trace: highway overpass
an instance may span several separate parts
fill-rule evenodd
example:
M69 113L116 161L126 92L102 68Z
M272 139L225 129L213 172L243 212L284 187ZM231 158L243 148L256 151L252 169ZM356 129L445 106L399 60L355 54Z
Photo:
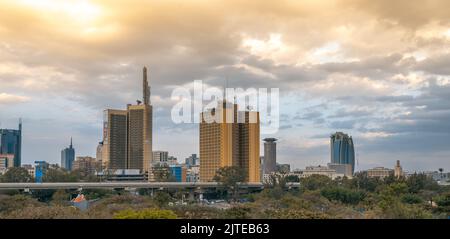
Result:
M130 189L142 189L140 188L149 189L196 189L221 188L224 186L215 182L146 182L66 182L62 183L0 183L0 190L21 190L19 189L27 190L34 189L32 190L43 189L113 189L117 188ZM245 184L240 184L240 188L254 189L256 190L265 188L262 183L247 183ZM286 185L291 188L298 188L300 183L290 183Z

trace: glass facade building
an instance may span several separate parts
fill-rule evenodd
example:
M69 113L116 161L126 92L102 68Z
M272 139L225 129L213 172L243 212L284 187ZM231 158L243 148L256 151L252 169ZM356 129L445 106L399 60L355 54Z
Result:
M18 130L6 129L0 129L0 154L9 154L14 155L13 164L14 167L20 167L21 165L21 158L22 136L22 124L20 121L19 125L19 129Z
M72 140L71 138L71 142L69 148L65 148L65 149L61 151L61 167L70 171L72 170L73 163L75 159L75 150L73 147Z
M351 171L353 175L355 168L355 154L353 141L351 136L348 136L348 135L341 132L336 132L335 134L331 135L330 141L331 153L331 163L334 164L344 164L351 165L352 168Z

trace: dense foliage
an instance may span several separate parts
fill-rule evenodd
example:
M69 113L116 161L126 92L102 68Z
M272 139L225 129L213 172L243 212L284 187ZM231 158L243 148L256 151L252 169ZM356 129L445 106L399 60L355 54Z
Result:
M245 176L239 169L222 169L216 178L226 189L204 192L204 198L210 201L214 198L223 200L215 203L200 203L195 199L189 197L189 190L140 190L131 192L122 190L83 190L84 195L90 202L89 209L82 211L72 206L70 200L76 196L78 192L69 190L42 190L27 192L16 191L0 194L0 218L117 218L121 219L130 218L184 218L188 219L203 218L207 219L214 218L226 219L231 218L245 219L250 218L308 218L434 218L448 218L450 214L450 187L437 185L432 179L420 174L398 179L393 177L382 179L369 178L363 174L358 174L353 179L343 178L332 180L327 177L317 175L299 179L292 177L274 176L265 186L264 190L257 192L236 189ZM300 189L289 187L290 183L300 181ZM58 177L59 173L54 173L52 177ZM21 179L28 180L26 176Z

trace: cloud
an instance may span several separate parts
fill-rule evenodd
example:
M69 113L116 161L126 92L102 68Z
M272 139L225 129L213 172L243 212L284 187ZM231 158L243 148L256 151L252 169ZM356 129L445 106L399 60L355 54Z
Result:
M26 102L30 100L30 98L28 97L15 95L4 93L0 93L0 105L4 104L4 105L8 104L8 105L20 103Z
M408 143L411 137L429 142L422 149L424 154L433 152L433 160L441 164L448 151L441 142L431 143L449 136L449 64L450 46L448 1L430 0L415 4L405 0L395 1L344 0L330 1L234 1L127 1L126 7L118 1L103 1L63 2L54 0L42 1L0 1L0 104L2 108L1 121L13 121L22 115L28 128L24 137L28 145L35 144L40 146L24 148L24 158L30 162L37 158L59 162L57 147L63 147L71 134L76 135L80 143L77 149L80 154L94 154L97 141L101 139L102 110L106 108L123 108L141 97L141 71L144 64L149 68L155 114L156 146L171 151L180 159L198 150L197 138L189 136L197 131L195 125L174 125L170 119L170 109L174 102L170 100L171 90L177 86L187 86L195 80L202 80L210 86L224 87L226 80L231 87L280 88L282 104L282 128L289 129L278 132L287 140L296 142L301 134L303 146L291 145L280 151L280 160L298 165L329 160L328 147L317 135L327 136L339 128L352 134L356 142L361 142L360 153L368 160L374 159L386 148L398 149L395 156L406 158L418 146ZM181 148L173 148L171 132L177 132L179 142L189 142ZM12 102L27 102L19 107L4 107ZM52 124L42 124L43 118L52 118ZM39 139L46 135L46 142L36 143L32 139Z

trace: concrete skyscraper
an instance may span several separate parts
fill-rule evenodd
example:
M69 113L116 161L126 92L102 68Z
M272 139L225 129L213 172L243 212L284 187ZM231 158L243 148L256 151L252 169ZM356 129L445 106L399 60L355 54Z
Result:
M72 170L72 166L75 159L75 149L73 148L73 144L72 139L71 137L70 145L69 147L62 150L61 153L61 167L70 171Z
M212 181L218 169L229 166L236 166L242 168L247 172L247 182L260 182L260 147L260 131L259 112L247 111L237 111L238 105L225 102L219 102L218 107L205 112L201 113L200 134L200 180L204 182ZM213 122L207 117L214 117L217 115L222 118L222 122ZM235 120L231 123L227 122L228 117ZM250 118L255 118L256 122L251 121ZM242 121L237 121L239 117Z
M18 130L8 129L0 129L0 155L14 155L13 161L13 165L9 165L8 167L20 167L21 165L21 160L22 138L22 123L20 119L19 123L19 127Z
M107 109L104 114L102 158L104 166L108 169L138 169L143 173L148 172L151 166L152 152L152 106L150 100L150 88L147 77L147 68L143 67L143 101L137 101L137 105L128 104L126 110L121 110Z
M349 136L341 132L336 132L335 134L331 135L330 139L331 159L331 164L344 164L351 165L351 172L353 175L355 168L355 157L354 144L351 136Z
M269 174L277 171L276 156L276 140L278 139L272 138L266 138L262 141L264 141L264 168L263 170L264 174Z

